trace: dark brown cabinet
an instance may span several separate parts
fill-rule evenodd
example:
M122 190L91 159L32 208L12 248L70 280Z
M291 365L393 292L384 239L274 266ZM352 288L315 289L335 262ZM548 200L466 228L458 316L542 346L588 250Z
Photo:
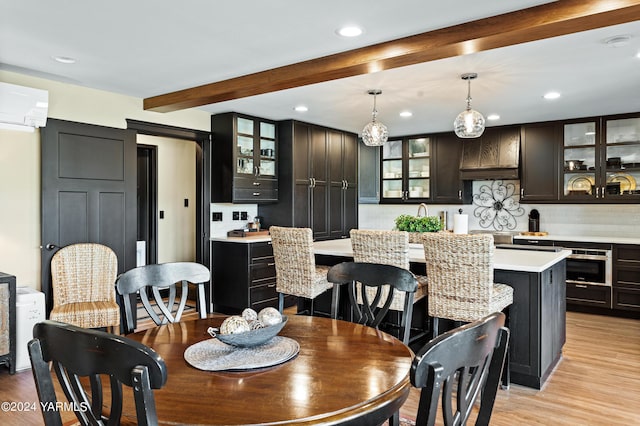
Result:
M566 340L565 273L565 261L561 261L541 273L499 270L495 271L495 282L509 283L514 290L513 303L509 308L509 326L511 330L510 345L511 382L540 389L550 374L562 355L562 348Z
M278 296L276 290L276 278L274 257L271 242L236 242L214 241L212 245L212 269L214 311L227 314L239 313L245 308L249 307L257 311L269 306L277 308L278 304Z
M640 245L631 245L619 244L614 246L613 289L613 308L628 311L633 311L640 312Z
M211 202L253 203L274 202L278 201L278 147L276 131L276 123L268 120L236 113L226 113L212 115L212 132L213 136L211 184Z
M496 179L519 179L520 133L520 126L506 126L504 127L494 127L486 129L481 137L476 139L467 139L463 141L462 158L460 162L460 171L462 179L469 180Z
M458 167L462 153L463 140L450 132L433 135L432 164L431 170L432 178L431 202L445 204L451 204L470 203L472 195L472 181L467 180L463 181L460 176L460 172Z
M560 138L560 126L556 123L539 123L524 125L521 129L521 192L520 202L558 202L558 169L558 142Z
M258 210L266 226L273 225L307 227L312 228L314 240L319 240L344 237L348 236L350 229L357 227L358 204L357 159L357 140L355 134L292 120L280 122L278 127L279 141L279 203L260 205Z

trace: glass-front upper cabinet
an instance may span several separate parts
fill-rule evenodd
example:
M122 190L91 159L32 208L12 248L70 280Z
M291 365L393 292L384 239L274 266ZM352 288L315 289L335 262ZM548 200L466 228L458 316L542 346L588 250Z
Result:
M581 122L570 123L564 124L563 152L563 158L564 194L565 198L588 199L595 197L596 193L596 181L598 169L597 167L598 161L597 137L599 133L599 124L597 120Z
M383 145L382 152L382 200L393 202L404 202L418 200L427 200L430 196L430 141L428 137L397 139L399 140L390 140Z
M637 200L640 196L640 149L640 115L606 118L604 122L604 160L606 181L601 191L605 198L609 200L625 198Z
M236 140L237 156L236 173L250 175L268 177L276 177L276 172L275 162L276 156L276 128L274 123L260 121L244 117L237 117L237 135Z

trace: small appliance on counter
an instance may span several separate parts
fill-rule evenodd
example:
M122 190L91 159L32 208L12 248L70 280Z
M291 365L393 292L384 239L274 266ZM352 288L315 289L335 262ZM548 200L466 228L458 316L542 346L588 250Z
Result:
M540 215L537 209L532 209L529 214L529 221L528 228L529 232L540 232L539 226L540 224Z

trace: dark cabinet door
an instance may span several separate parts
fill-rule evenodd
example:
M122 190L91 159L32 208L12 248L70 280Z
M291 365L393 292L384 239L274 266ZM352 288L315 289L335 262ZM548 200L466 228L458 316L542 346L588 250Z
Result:
M463 143L462 139L458 138L454 133L449 132L436 135L432 138L434 142L432 150L432 201L435 203L451 203L456 204L471 201L471 181L462 181L460 176L459 167Z
M522 163L521 186L521 202L557 201L559 192L558 148L560 143L560 127L555 123L541 123L522 126L521 133Z
M344 238L349 236L349 231L357 225L357 158L356 139L354 135L328 129L327 133L328 155L328 166L330 179L329 196L329 207L328 212L329 216L330 238Z

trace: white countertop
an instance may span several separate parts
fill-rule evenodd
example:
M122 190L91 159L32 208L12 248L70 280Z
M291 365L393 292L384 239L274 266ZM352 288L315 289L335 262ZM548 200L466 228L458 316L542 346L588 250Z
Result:
M267 242L271 241L271 237L268 235L264 235L262 236L236 237L228 237L224 236L216 237L210 237L210 241L230 242L237 243L248 243L263 242Z
M568 241L590 243L602 243L625 244L633 244L640 245L640 238L626 237L600 236L595 236L583 235L577 236L565 235L552 234L545 236L536 236L516 235L513 239L536 240Z
M505 270L540 273L568 256L571 252L567 250L556 252L524 250L496 249L494 257L494 269L501 270ZM350 239L339 239L335 240L320 241L314 243L314 253L323 255L353 257ZM423 248L418 244L411 244L409 253L410 261L417 263L426 263Z

